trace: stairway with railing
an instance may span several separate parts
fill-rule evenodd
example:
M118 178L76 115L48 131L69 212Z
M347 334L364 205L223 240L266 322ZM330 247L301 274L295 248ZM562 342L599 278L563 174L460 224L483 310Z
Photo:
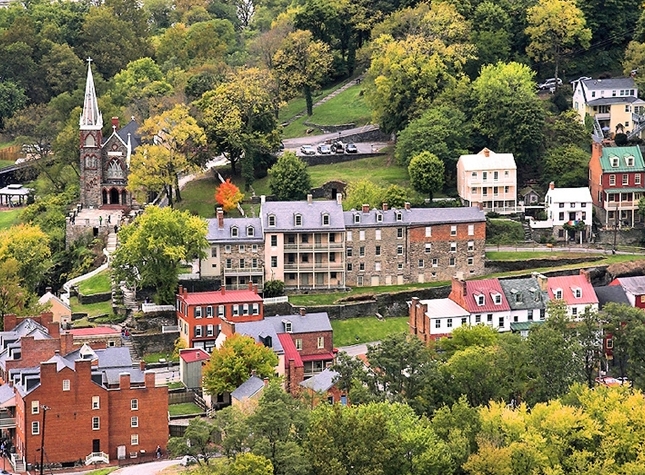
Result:
M632 113L632 121L634 126L634 130L627 134L628 141L640 136L641 132L645 129L645 116L640 114Z

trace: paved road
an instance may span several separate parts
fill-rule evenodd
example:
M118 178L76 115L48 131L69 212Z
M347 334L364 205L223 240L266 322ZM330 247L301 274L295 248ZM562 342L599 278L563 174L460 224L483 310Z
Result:
M339 352L344 352L353 357L360 355L363 355L367 353L367 345L377 345L381 342L378 341L362 344L352 345L350 346L338 347Z
M113 472L114 475L155 475L167 468L173 466L178 465L181 459L175 459L173 460L162 460L162 461L139 464L122 468Z

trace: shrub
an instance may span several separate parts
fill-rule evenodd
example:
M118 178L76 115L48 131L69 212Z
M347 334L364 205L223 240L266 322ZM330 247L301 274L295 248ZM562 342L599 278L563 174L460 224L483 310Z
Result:
M521 223L512 220L504 219L487 219L486 238L488 244L510 244L524 241L524 230Z
M284 295L284 282L280 280L270 280L265 282L264 287L264 297L267 298L276 297Z

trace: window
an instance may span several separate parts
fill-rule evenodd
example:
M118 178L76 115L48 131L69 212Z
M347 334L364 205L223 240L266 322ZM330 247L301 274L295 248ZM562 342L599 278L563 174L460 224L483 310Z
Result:
M629 183L629 175L627 174L623 174L622 177L622 185L628 185Z
M219 305L218 308L218 317L223 318L224 318L225 314L225 306L223 305Z
M359 257L364 257L365 253L365 248L364 246L360 246L359 249Z
M297 226L302 226L302 215L298 214L296 214L294 218L294 225Z
M492 324L493 318L493 314L487 314L487 322Z
M292 322L288 321L284 321L283 323L284 323L285 332L290 333L292 332Z
M397 228L397 237L398 239L403 238L403 228Z
M424 266L424 261L423 259L419 259L418 262L418 266L419 268L423 268Z
M346 240L348 241L352 241L353 237L353 235L352 231L347 231L346 236Z
M467 260L467 264L470 266L474 265L474 258L472 257L468 257Z
M433 258L432 261L432 267L438 267L438 258Z
M131 399L131 410L138 410L138 399Z
M633 167L634 165L634 157L628 157L626 158L627 166Z
M472 187L471 190L471 194L475 195L476 193L477 195L478 189L476 187Z
M453 320L452 318L448 318L447 321L447 326L448 328L452 328L453 324Z
M559 220L562 221L564 220L564 212L559 212Z
M471 177L473 178L477 178L478 175L476 171L474 171L471 173Z
M362 261L360 264L359 262L359 271L364 271L365 269L365 265Z
M232 237L238 237L238 228L234 226L233 228L232 226L230 232L231 236Z
M482 173L482 180L485 181L486 181L488 176L488 172L484 171Z
M402 255L403 253L403 246L401 245L397 245L397 255Z
M641 174L635 174L634 177L634 181L635 185L640 185L641 183Z
M432 248L432 245L430 243L426 243L425 246L425 251L426 253L430 253Z
M375 254L376 256L380 256L381 254L381 247L382 246L379 245L375 246Z
M619 158L617 157L612 157L611 160L611 166L614 167L618 167L619 163Z
M402 214L401 212L397 212L396 215L396 221L402 221Z
M214 334L214 326L212 324L208 324L210 325L207 325L207 331L206 335L209 336L213 336Z
M450 233L451 236L456 236L457 234L457 227L458 226L455 225L451 226Z
M379 229L375 230L375 240L381 240L381 231L382 230Z
M457 243L453 242L451 242L450 245L450 252L456 252L457 250Z
M615 175L611 174L610 176L609 174L609 185L611 186L615 186Z
M499 177L499 173L498 171L494 171L493 174L493 180L496 181L497 181Z
M70 380L66 379L62 381L63 391L70 391Z
M232 312L233 316L239 316L239 305L233 305L232 308Z
M573 289L574 297L577 298L581 298L582 296L582 292L581 288L577 288L577 287Z
M348 248L347 247L346 252L347 257L352 257L353 253L353 248Z
M562 290L560 289L556 289L555 288L554 295L556 299L562 299Z
M606 348L609 349L613 349L613 340L612 338L608 338L607 340L606 338Z
M431 226L426 226L425 231L426 238L427 237L431 237L432 235L432 230Z
M38 400L34 400L36 401L32 401L31 406L31 414L39 414L40 405Z
M468 241L467 246L467 251L471 252L474 251L474 241Z
M100 408L100 397L98 396L92 396L92 409L95 410Z
M325 344L324 337L323 338L322 336L317 338L317 348L320 349L324 348Z
M354 223L360 223L360 215L358 214L354 214Z
M347 271L353 271L353 265L352 263L348 263L347 266Z
M476 316L475 314L475 323L477 324L481 323L481 314L477 314Z
M586 203L584 202L582 202L580 206L582 207L580 208L586 208Z
M100 428L100 418L98 417L93 417L92 420L92 430L99 430Z
M33 421L31 427L31 431L32 435L39 435L40 431L39 432L40 425L39 421Z
M257 258L253 258L252 261L252 268L254 268L254 269L258 268L258 260Z
M134 446L139 444L139 438L138 434L131 434L131 445L133 445Z
M469 225L468 226L468 234L469 236L473 236L475 234L474 231L474 226L475 225L471 224Z
M456 258L454 257L449 257L449 265L450 267L454 267L456 264Z
M271 266L272 268L276 268L277 266L277 256L271 256Z
M268 226L273 227L276 225L276 219L275 215L269 215L268 218Z
M562 202L563 203L559 203L559 208L564 208L564 203Z
M252 307L253 316L254 315L259 315L259 304L255 303L254 303Z
M503 328L504 326L504 317L499 317L498 320L498 326L499 328Z
M572 313L571 311L572 315L573 316L577 316L578 312L578 311L577 307L572 307Z
M328 226L330 223L330 218L329 214L326 213L322 215L322 223L324 226Z
M476 299L477 305L482 306L485 304L485 296L480 294L478 295L476 295Z
M255 235L254 228L255 227L249 226L247 228L247 236L249 237L253 237Z
M239 267L240 269L244 269L245 267L245 259L241 258L240 260L239 258Z
M435 322L435 328L441 328L441 321L440 319L436 319Z
M493 298L495 305L500 305L502 302L501 295L497 293L495 293L494 295L493 293Z
M201 318L202 316L202 307L200 306L196 306L194 309L194 314L195 318Z
M245 245L239 245L238 249L240 253L244 253L245 251Z
M232 246L230 245L225 245L225 253L231 253L232 249Z
M131 419L131 427L133 428L138 427L138 416L132 416Z
M375 265L375 270L376 272L380 272L381 270L381 264L380 262L376 262Z
M383 214L381 212L377 212L376 216L376 220L379 224L380 223L383 221Z
M211 250L211 257L213 258L217 257L217 247L212 247Z
M270 238L270 243L271 247L276 247L277 245L277 235L271 235Z
M295 346L296 350L302 350L302 339L295 339Z
M194 331L195 337L198 337L196 338L202 337L202 326L200 325L196 325Z
M365 239L365 232L366 231L363 230L359 231L359 239L360 241L364 241Z

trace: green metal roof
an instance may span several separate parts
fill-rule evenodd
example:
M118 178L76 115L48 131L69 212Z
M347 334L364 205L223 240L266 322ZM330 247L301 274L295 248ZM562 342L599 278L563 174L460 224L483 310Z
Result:
M537 325L544 323L544 321L540 320L536 320L538 321L517 322L513 322L510 324L511 330L512 332L528 331L532 326Z
M645 192L645 185L644 187L636 188L605 188L604 191L609 194L631 193L636 193L640 192L641 193Z
M627 147L604 147L600 159L601 166L604 172L637 172L645 170L645 164L639 146L629 146ZM634 166L627 166L627 157L634 157ZM618 158L618 166L612 166L612 158Z

